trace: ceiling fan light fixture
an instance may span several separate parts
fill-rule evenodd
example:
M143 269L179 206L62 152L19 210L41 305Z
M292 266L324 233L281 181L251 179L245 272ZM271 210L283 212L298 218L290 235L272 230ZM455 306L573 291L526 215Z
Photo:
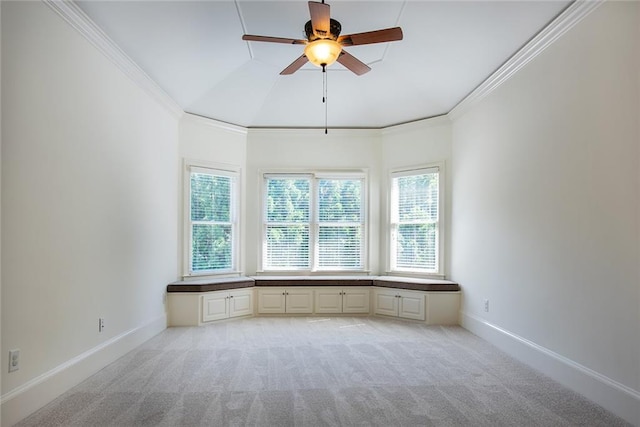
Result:
M329 39L318 39L307 44L304 50L305 55L311 63L319 67L328 66L334 63L338 58L342 50L342 46L336 41Z

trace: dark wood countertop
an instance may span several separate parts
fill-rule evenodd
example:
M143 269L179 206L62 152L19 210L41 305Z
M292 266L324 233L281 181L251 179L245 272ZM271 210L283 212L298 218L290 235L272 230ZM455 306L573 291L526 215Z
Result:
M232 278L221 278L189 280L178 281L170 283L167 287L167 293L184 292L204 292L222 290L227 290L250 287L254 287L255 283L253 279L248 277L236 277Z
M374 277L370 276L254 276L255 286L260 287L269 287L314 286L372 286Z
M338 286L342 287L361 286L372 286L424 291L459 291L461 287L455 282L444 280L411 278L388 276L265 276L243 277L215 278L177 281L170 283L167 287L167 293L192 293L225 290L252 287L282 287L305 286Z
M374 279L373 286L380 287L398 288L401 289L425 291L459 291L460 287L458 283L446 280L432 279L423 279L387 276L379 276Z

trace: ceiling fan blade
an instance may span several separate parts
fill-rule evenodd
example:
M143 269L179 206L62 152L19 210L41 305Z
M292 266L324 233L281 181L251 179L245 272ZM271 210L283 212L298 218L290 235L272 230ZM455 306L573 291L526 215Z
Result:
M307 40L294 39L275 37L268 36L250 35L243 35L242 40L250 41L267 42L277 43L292 44L307 44Z
M370 72L371 68L353 56L348 53L343 49L340 55L336 61L341 64L350 70L357 75L361 75Z
M308 62L307 58L304 54L298 58L281 72L280 71L280 75L288 75L292 74L302 67L302 66Z
M368 32L339 36L337 42L344 46L350 46L370 44L379 43L402 40L403 36L402 29L399 27L390 28Z
M329 36L330 32L330 8L329 4L322 3L311 1L309 1L309 7L312 24L314 34L318 37L324 37Z

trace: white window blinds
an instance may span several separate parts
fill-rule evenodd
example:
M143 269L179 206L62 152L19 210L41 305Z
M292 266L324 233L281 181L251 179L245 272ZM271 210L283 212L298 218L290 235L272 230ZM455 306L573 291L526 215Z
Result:
M354 269L362 268L362 223L363 217L362 210L362 180L346 179L318 179L318 267L322 269Z
M364 205L363 201L364 179L361 174L358 178L308 174L304 175L283 175L265 175L264 226L263 257L262 266L264 270L331 270L335 271L364 269L363 260L364 234Z
M212 169L198 168L191 168L189 175L189 216L190 238L190 274L201 274L207 272L225 271L234 269L235 209L234 205L235 201L234 189L235 185L235 177L231 174L223 174Z
M265 250L264 269L299 269L310 268L310 193L311 181L310 177L274 177L266 179L265 222Z
M438 273L439 253L439 168L431 168L392 174L391 193L391 222L390 226L391 238L391 270L419 271L433 273Z

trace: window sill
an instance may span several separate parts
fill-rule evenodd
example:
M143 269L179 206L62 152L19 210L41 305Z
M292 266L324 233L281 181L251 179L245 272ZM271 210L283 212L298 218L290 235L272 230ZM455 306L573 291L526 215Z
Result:
M314 277L325 277L346 276L350 277L357 276L366 276L370 277L371 271L369 270L317 270L313 271L305 270L258 270L255 275L262 277L270 277L285 276L287 277L296 276L313 278Z
M193 280L223 279L232 278L236 278L242 276L242 272L238 271L224 271L226 272L214 273L210 272L202 273L195 273L184 275L182 275L182 280L186 281Z
M401 278L427 279L445 280L446 276L445 274L437 273L422 273L410 271L386 271L384 276L391 276Z

